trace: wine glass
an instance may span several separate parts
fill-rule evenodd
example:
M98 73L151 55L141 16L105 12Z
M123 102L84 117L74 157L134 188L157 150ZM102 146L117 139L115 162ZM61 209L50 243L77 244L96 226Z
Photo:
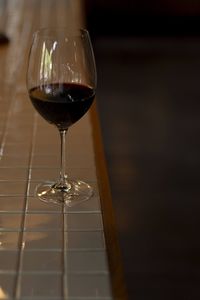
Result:
M82 201L89 199L93 193L92 187L88 184L80 180L70 180L65 173L65 139L66 133L69 127L80 119L89 109L95 97L96 83L96 72L95 61L89 33L86 29L81 29L71 32L66 28L45 28L37 31L33 36L33 40L30 52L27 75L27 85L29 96L34 107L45 120L56 126L60 134L61 142L61 160L60 177L58 182L45 182L37 186L36 192L40 200L47 202L59 203L71 206Z

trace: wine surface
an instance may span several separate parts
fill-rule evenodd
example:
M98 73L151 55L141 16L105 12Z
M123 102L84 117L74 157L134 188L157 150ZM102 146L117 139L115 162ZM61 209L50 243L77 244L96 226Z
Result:
M91 88L85 85L73 83L53 83L51 84L47 84L36 87L29 90L29 95L34 107L38 111L41 116L49 122L57 126L60 130L67 129L71 125L77 121L87 112L91 105L95 96L95 91Z

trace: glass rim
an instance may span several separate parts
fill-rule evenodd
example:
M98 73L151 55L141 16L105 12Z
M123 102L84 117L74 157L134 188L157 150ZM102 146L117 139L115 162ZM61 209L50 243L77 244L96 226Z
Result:
M89 31L85 28L83 27L71 29L71 28L65 26L61 26L55 27L51 26L53 27L42 27L35 31L33 35L35 36L39 36L41 34L44 36L53 35L58 32L60 32L60 34L66 34L67 37L79 37L83 35L89 36Z

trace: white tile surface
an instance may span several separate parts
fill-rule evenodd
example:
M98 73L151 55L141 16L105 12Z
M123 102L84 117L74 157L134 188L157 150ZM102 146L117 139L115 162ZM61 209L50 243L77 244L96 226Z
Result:
M15 168L12 166L9 168L0 168L0 180L8 180L13 181L17 179L18 180L26 180L27 176L27 171L29 171L25 168Z
M62 296L62 276L57 274L53 274L49 273L50 274L22 274L21 279L20 286L21 284L21 296L29 298L46 297L50 299L53 297L57 297Z
M107 258L105 252L106 251L87 251L83 252L75 251L71 251L66 254L67 258L66 263L66 268L67 272L72 272L70 273L77 272L88 273L88 272L92 273L93 272L108 272Z
M26 154L22 156L14 155L4 155L1 160L0 163L0 167L22 167L27 168L28 164L28 162L29 158L27 154Z
M24 203L25 199L24 195L19 197L11 196L0 196L0 213L5 212L22 212L24 208Z
M67 232L65 233L66 237L66 249L68 250L73 249L77 250L81 250L85 251L99 249L105 249L105 244L103 234L102 232L79 232L73 231L75 232Z
M27 271L32 272L30 271L45 272L62 272L62 262L63 264L62 255L62 251L51 251L47 250L49 251L36 251L38 252L32 251L24 251L23 256L23 261L22 272Z
M99 274L88 275L82 274L84 275L71 275L67 278L66 279L68 282L69 294L72 296L77 297L81 297L82 295L90 297L109 297L111 296L111 292L109 283L109 279L107 275L97 275Z
M77 214L73 213L75 214L69 214L66 216L66 220L67 226L66 230L73 231L102 231L103 228L102 223L102 217L100 213L91 213Z
M5 214L0 214L0 230L6 230L19 231L21 229L22 215L23 214L17 213L18 214L14 213L10 214L11 213L3 213Z
M14 196L23 196L25 195L26 187L26 181L0 181L0 196L4 195L7 196L13 195Z
M14 251L10 250L6 249L8 250L2 250L0 253L0 264L1 272L16 272L18 260L19 251Z

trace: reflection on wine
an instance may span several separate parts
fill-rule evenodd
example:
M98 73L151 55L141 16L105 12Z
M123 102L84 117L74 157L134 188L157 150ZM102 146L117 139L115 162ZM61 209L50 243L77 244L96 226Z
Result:
M69 83L56 83L52 84L44 85L34 88L29 91L29 95L33 104L35 108L41 115L45 119L49 122L57 126L60 130L68 129L68 127L77 121L87 112L91 105L95 96L95 93L93 89L87 86L81 84Z

